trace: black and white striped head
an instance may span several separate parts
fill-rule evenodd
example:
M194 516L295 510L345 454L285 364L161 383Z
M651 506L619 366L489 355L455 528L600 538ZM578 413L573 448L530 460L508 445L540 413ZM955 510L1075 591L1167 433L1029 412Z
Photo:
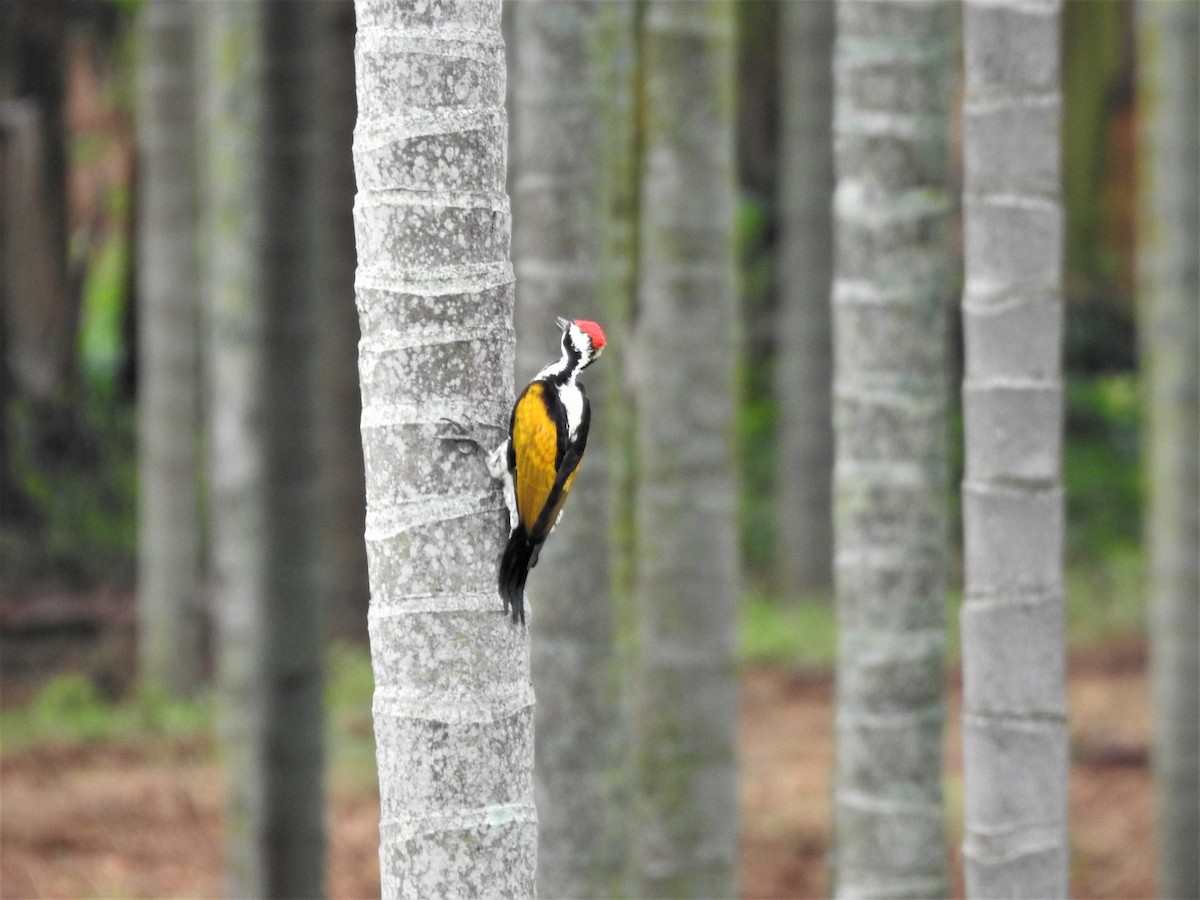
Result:
M565 358L577 364L573 367L577 370L585 368L600 355L607 342L604 332L600 325L593 321L581 319L569 320L558 316L556 322L563 331L562 344Z

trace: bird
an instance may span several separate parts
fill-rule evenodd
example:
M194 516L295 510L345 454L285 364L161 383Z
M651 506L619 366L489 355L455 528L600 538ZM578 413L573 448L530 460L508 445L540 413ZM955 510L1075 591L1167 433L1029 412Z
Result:
M529 570L535 566L542 546L557 523L576 476L587 442L590 425L590 405L583 386L577 379L580 372L597 359L608 342L602 328L594 320L555 318L562 333L560 358L541 369L519 395L510 415L508 435L486 459L491 476L502 481L505 501L509 511L510 533L499 564L498 586L506 614L510 613L513 623L525 624L524 590Z

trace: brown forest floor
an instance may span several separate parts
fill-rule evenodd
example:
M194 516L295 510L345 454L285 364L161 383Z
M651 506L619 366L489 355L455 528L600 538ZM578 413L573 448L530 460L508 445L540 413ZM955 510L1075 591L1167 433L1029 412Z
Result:
M0 761L0 897L118 897L219 896L221 892L221 774L209 746L193 741L145 750L131 747L67 746L41 749ZM743 776L741 886L746 897L823 897L829 767L832 759L831 682L827 674L801 674L763 666L744 673L741 718ZM1073 758L1071 781L1072 845L1072 895L1081 898L1153 896L1153 837L1147 746L1149 707L1143 644L1129 641L1071 659L1070 682ZM370 791L343 786L334 791L331 816L330 894L335 897L379 896L376 850L378 802ZM948 797L954 846L961 830L961 756L957 730L958 690L952 687L951 727L947 736ZM961 896L961 877L955 862L956 895Z

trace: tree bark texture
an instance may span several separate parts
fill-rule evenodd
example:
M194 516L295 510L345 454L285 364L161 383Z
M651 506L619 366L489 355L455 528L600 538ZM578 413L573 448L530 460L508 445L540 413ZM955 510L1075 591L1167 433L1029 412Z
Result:
M646 5L641 31L643 72L641 225L637 325L632 359L636 441L634 606L637 614L639 655L633 699L635 787L633 894L637 896L730 896L735 894L738 824L736 744L735 615L738 592L734 450L735 349L738 345L734 272L734 17L731 3L652 0Z
M834 791L834 883L837 896L929 897L947 893L946 836L942 791L944 613L948 544L946 309L954 287L955 257L951 248L953 204L949 188L949 125L956 24L954 4L924 0L838 2L835 65L836 254L833 290L835 467L834 472L835 576L839 633Z
M584 375L593 413L586 454L564 515L544 549L527 591L534 610L533 679L538 699L536 722L536 787L539 816L538 891L546 897L609 897L621 894L628 850L625 826L627 809L626 742L620 699L624 658L618 646L619 607L614 576L613 466L614 438L624 414L619 390L633 286L635 4L601 4L584 0L517 3L513 10L517 48L515 133L514 254L519 287L516 317L518 383L522 384L560 352L556 315L601 321L610 339L603 360Z
M963 390L966 461L963 487L965 599L961 615L964 690L965 874L969 897L1066 897L1068 886L1067 788L1068 760L1064 673L1063 494L1061 485L1062 385L1061 379L1063 214L1060 200L1059 0L1029 2L971 1L964 8L965 63L964 159L965 286L963 304L965 375Z
M139 528L138 541L139 677L143 685L160 687L177 696L193 695L200 687L203 671L203 642L206 623L201 601L200 474L199 264L197 255L196 44L195 7L193 3L152 3L140 10L137 85L138 195L139 373Z
M1137 5L1140 121L1139 322L1146 416L1147 536L1154 733L1154 766L1159 829L1159 896L1188 897L1200 895L1200 563L1200 189L1200 4L1143 2Z
M511 224L505 188L506 124L504 107L505 65L498 0L436 0L422 5L392 0L357 0L356 62L359 115L353 142L358 189L354 212L358 258L356 293L361 333L359 364L367 501L366 539L372 596L368 619L375 682L374 715L381 803L380 846L382 892L385 897L532 896L535 892L537 826L533 787L533 708L528 633L502 619L495 577L508 521L499 483L489 479L483 457L504 435L514 394L513 275L509 255ZM452 438L451 422L476 435L484 447Z
M781 4L781 145L780 184L782 247L779 259L779 320L776 394L779 405L780 451L778 517L779 548L777 554L781 592L789 601L814 595L827 597L833 582L832 472L833 468L831 286L833 271L833 49L835 26L835 4L828 2L793 2Z
M319 77L315 5L235 2L205 4L206 133L209 269L207 273L214 571L218 626L222 745L228 772L226 877L230 896L317 896L323 892L324 835L321 593L318 588L319 496L317 488L315 303L322 281L319 246L321 203L314 97Z

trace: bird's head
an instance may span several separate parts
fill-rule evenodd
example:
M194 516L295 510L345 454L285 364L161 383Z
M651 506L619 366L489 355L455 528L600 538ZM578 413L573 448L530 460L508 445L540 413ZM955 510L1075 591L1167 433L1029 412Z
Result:
M593 321L581 319L569 320L558 316L556 322L563 331L563 343L564 351L571 355L576 355L580 358L579 369L585 368L600 355L607 342L604 332L600 325Z

